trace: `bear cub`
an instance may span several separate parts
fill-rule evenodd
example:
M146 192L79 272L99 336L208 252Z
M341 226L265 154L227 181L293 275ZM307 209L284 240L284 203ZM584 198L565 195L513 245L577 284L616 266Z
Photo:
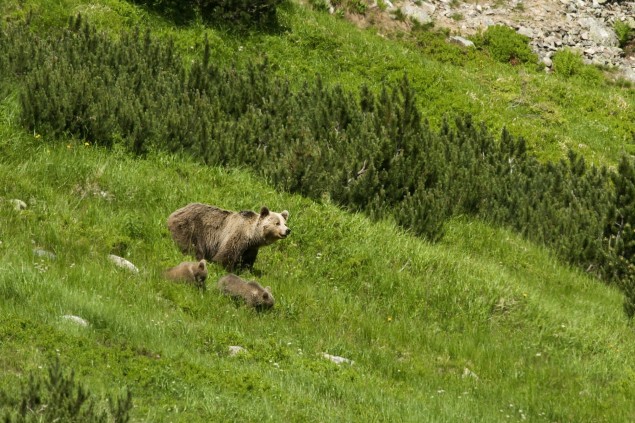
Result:
M164 273L164 278L174 281L179 281L193 283L195 286L204 290L206 289L206 281L208 274L206 261L203 259L197 262L183 262L176 266L166 270Z
M268 309L273 307L275 301L273 297L269 286L264 288L258 283L254 281L246 281L233 274L229 274L220 278L217 284L218 289L225 295L230 296L233 300L242 301L248 306L253 307L258 310Z
M273 243L288 236L292 231L286 226L289 216L289 211L285 210L280 213L272 212L266 207L262 207L259 213L252 211L243 211L237 212L225 210L214 206L198 203L192 203L173 212L167 219L167 225L176 244L184 254L190 254L195 256L197 260L205 259L210 262L220 263L228 272L243 268L253 268L259 248Z

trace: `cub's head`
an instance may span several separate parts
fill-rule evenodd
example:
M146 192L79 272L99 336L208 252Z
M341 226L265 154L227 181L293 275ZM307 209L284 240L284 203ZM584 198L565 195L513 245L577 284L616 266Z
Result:
M202 289L206 289L206 281L208 274L205 258L196 263L196 264L193 270L193 274L195 281L196 286Z
M271 292L271 288L268 286L263 289L261 288L252 290L251 294L252 298L251 302L254 307L258 310L264 310L272 308L274 306L275 302L274 298Z
M280 213L272 212L266 207L262 206L259 217L259 224L262 228L263 232L263 236L267 244L270 244L280 239L284 239L291 233L291 229L286 226L289 217L289 213L286 209Z

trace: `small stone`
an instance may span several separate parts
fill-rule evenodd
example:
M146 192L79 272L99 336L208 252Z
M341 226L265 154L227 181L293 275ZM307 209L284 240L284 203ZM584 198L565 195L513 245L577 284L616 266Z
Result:
M88 327L89 326L89 322L82 318L78 316L72 315L63 315L62 318L68 320L77 324L84 327Z
M37 249L33 249L33 254L36 256L46 258L51 260L55 260L57 256L53 253L45 250L44 249L36 248Z
M462 378L473 378L477 380L479 379L478 375L477 375L472 371L468 368L464 368L463 375L462 373Z
M346 363L352 365L355 363L351 360L343 357L331 355L327 353L323 353L323 357L339 365L339 364Z
M534 38L534 31L530 28L522 26L518 28L517 33L521 35L525 36L531 39Z
M467 39L460 36L452 36L449 38L450 42L461 45L465 47L474 47L474 43L470 40Z
M116 265L121 268L125 268L135 273L138 273L139 271L137 267L129 261L121 257L111 254L108 257L110 261L111 261Z
M240 346L229 346L229 355L231 356L235 356L242 353L246 353L247 351L246 349Z
M27 204L23 201L18 199L13 199L9 201L11 202L17 212L18 211L24 210L27 208Z

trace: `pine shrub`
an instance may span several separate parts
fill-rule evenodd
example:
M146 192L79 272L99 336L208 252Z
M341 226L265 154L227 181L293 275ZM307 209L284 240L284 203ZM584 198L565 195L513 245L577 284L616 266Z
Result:
M285 0L176 0L133 0L137 3L141 4L157 12L179 24L186 24L199 19L205 23L224 26L243 30L256 28L261 29L271 29L278 26L277 8L283 4Z
M537 56L532 51L529 45L529 38L518 33L510 27L502 25L494 25L488 27L482 35L475 37L475 43L478 47L488 51L493 58L502 63L522 64L529 63L536 63L538 60Z
M129 421L129 412L132 407L132 398L129 390L125 397L113 400L111 397L107 397L108 410L99 408L99 401L76 380L72 371L66 374L57 358L49 364L47 378L31 374L27 382L22 387L18 398L14 398L5 392L0 392L0 407L11 410L5 412L3 419L4 423L57 422L98 423L114 422L119 423L125 423Z

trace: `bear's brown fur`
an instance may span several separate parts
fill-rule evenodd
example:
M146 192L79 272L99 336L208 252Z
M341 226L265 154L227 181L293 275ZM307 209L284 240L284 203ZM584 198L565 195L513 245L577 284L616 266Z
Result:
M246 281L233 274L229 274L220 278L217 284L218 289L225 295L229 296L235 300L242 301L247 305L259 309L264 309L273 308L275 301L271 292L271 288L268 286L264 288L258 283L254 281Z
M235 212L221 209L214 206L198 203L192 203L173 212L167 220L167 225L175 242L184 254L194 254L197 260L203 259L221 264L229 272L243 267L252 268L255 262L259 248L271 244L280 239L286 238L291 231L286 225L290 213L285 210L280 213L272 212L266 207L262 207L259 213L248 211Z
M176 266L166 270L164 273L164 277L169 280L187 282L192 283L199 288L206 289L206 281L208 274L206 263L207 262L203 259L197 262L183 262Z

